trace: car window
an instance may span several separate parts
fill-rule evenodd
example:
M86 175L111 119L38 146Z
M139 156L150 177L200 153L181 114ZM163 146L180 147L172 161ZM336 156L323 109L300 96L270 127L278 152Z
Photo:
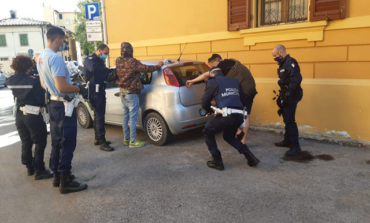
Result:
M108 82L107 81L106 86L107 89L111 88L115 88L118 86L114 83L116 82Z
M197 77L201 74L208 71L209 68L204 64L190 64L192 65L188 65L173 67L171 67L171 69L177 78L181 86L185 86L187 80L189 80L193 79Z
M140 73L140 79L142 83L142 84L146 85L151 83L152 79L152 74L151 72L145 73L141 72L143 73Z

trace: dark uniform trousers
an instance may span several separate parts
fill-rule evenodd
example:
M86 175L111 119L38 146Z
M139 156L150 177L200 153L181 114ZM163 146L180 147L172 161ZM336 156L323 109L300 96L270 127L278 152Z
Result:
M46 125L41 114L37 115L30 114L24 115L22 111L18 110L16 114L16 125L22 144L22 154L21 158L24 165L29 166L35 165L34 166L37 171L44 169L44 152L47 142L47 134ZM32 153L32 148L34 143L35 145L34 159Z
M73 154L76 147L77 125L76 110L74 109L71 117L65 116L65 112L64 103L59 101L52 101L48 104L48 108L50 116L50 130L52 142L52 148L50 162L49 166L54 172L58 172L63 175L71 174L72 162Z
M247 145L241 143L235 136L236 132L239 127L243 122L243 114L232 114L227 117L223 117L219 115L214 117L208 121L205 127L204 132L206 140L206 143L210 152L212 156L221 157L221 154L217 146L215 138L215 134L223 130L223 137L225 141L235 148L242 154L247 153L248 149Z
M106 102L106 98L105 89L101 87L100 88L98 93L94 92L92 96L93 98L93 103L91 103L93 107L94 111L94 125L95 135L96 137L100 137L105 136L105 122Z
M295 118L295 116L297 105L300 99L300 97L296 95L290 95L288 99L288 103L283 108L282 114L284 123L285 123L285 128L284 141L290 144L291 147L295 147L295 148L299 147L298 134L298 129L297 124Z

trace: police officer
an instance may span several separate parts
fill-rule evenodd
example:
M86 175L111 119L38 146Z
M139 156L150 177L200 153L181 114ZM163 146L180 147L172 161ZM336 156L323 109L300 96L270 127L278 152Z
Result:
M284 139L280 142L275 143L276 146L281 147L287 147L291 148L284 154L287 156L295 156L299 154L301 150L298 139L298 130L297 125L295 119L295 115L298 102L302 99L303 91L300 85L302 81L302 77L301 75L299 66L296 60L286 53L286 48L282 45L277 45L272 52L274 59L278 63L279 67L278 72L279 79L278 84L280 87L280 93L277 101L279 108L279 115L283 114L283 118L285 125L285 130Z
M89 83L89 101L92 106L94 110L94 119L95 141L94 145L100 145L100 149L104 151L113 151L114 149L110 146L110 142L106 141L105 134L105 116L106 104L105 81L115 81L115 69L109 69L105 67L104 60L108 57L109 53L109 49L107 45L101 44L96 52L90 56L85 59L84 64L84 69L87 79Z
M50 116L50 130L52 142L52 148L50 162L50 167L54 172L53 186L59 187L61 194L86 190L87 185L76 181L74 175L71 174L73 153L76 147L77 127L76 109L74 107L75 94L80 93L84 96L86 89L82 86L78 87L71 84L70 76L63 58L57 52L64 49L65 33L60 27L50 27L47 32L47 47L40 55L37 62L37 68L43 86L50 95L50 101L47 106Z
M207 166L219 170L223 170L224 167L221 155L216 143L215 134L223 130L223 139L239 151L239 153L243 154L247 160L249 166L255 166L260 162L249 149L247 145L241 143L235 136L237 130L243 122L243 117L244 113L243 109L243 105L240 98L243 97L238 80L234 78L224 76L220 68L212 68L210 71L210 75L211 79L207 82L206 89L202 99L202 106L209 114L211 111L211 102L214 98L216 100L217 108L225 111L223 115L217 115L208 121L205 127L204 132L206 139L206 143L213 159L207 162Z
M44 152L47 142L47 134L46 125L43 119L42 113L45 106L45 92L42 88L38 77L28 74L32 68L33 63L30 57L20 55L13 59L11 67L16 73L7 80L7 86L11 89L15 99L16 126L22 143L22 162L27 168L29 176L33 175L36 170L35 179L36 180L51 178L52 176L49 170L45 169L44 160ZM35 149L34 156L33 158L32 151L33 144L35 144Z

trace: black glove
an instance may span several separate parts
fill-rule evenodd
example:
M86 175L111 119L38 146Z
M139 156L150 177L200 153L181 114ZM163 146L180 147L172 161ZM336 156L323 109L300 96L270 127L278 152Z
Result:
M278 79L278 84L281 88L284 84L284 81L280 79L279 81Z
M289 96L291 95L291 92L290 91L286 91L284 95L286 99L290 97Z
M88 89L86 87L86 83L85 85L81 85L77 86L79 87L79 93L83 98L87 99L88 97Z

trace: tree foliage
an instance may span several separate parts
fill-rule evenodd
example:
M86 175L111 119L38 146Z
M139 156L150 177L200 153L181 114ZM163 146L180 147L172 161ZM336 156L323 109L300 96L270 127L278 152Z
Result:
M100 1L99 0L80 0L78 4L78 7L80 11L77 15L76 28L74 35L75 39L80 42L81 46L82 54L84 55L88 55L94 52L95 51L95 47L93 42L88 42L87 40L86 27L85 21L86 23L85 14L85 4L89 3L98 2L100 5ZM98 45L104 42L97 42L97 46ZM101 10L100 8L100 15L102 15Z

